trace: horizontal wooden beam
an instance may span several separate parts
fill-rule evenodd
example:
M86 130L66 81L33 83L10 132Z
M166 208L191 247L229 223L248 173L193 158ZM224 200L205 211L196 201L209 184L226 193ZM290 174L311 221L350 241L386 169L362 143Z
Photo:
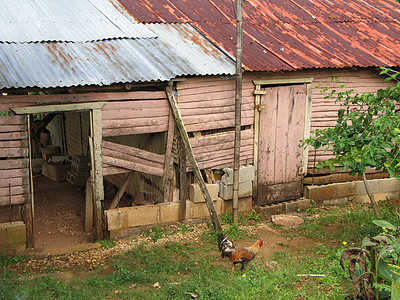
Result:
M273 85L292 84L297 84L310 83L315 79L312 77L308 77L306 78L293 78L281 79L261 80L255 80L252 82L256 85Z
M63 112L72 111L77 111L97 109L101 109L106 102L94 102L92 103L84 103L66 104L54 105L34 106L11 108L12 112L13 111L17 114L26 114L49 113Z

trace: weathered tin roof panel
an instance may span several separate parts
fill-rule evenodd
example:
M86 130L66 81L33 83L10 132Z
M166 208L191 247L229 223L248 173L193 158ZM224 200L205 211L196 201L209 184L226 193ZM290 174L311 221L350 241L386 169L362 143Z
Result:
M0 1L0 41L5 42L30 42L53 41L78 41L82 42L115 38L147 38L155 36L143 24L139 24L129 19L118 11L109 0L90 0L92 1L72 0L65 1L57 0L38 0L34 1L30 0L6 1Z
M22 6L26 3L26 7L20 9L20 3L12 5L7 1L0 2L0 89L33 87L48 88L84 85L110 85L116 83L160 81L167 81L178 76L230 74L234 74L235 68L234 61L188 24L138 24L126 12L122 12L117 3L106 0L39 0L35 1L21 0ZM66 16L65 11L69 12Z
M200 37L198 33L191 26L182 24L178 25L158 24L160 25L147 25L150 30L164 38L138 39L116 39L88 42L0 43L0 88L35 87L47 88L54 87L64 87L82 85L110 85L116 83L162 81L167 81L178 76L191 75L226 74L234 74L235 70L234 62L230 58L214 48L206 39Z
M304 68L318 68L327 67L338 68L354 66L366 67L377 66L400 66L400 54L398 50L400 31L400 4L394 1L382 0L358 0L336 1L314 0L249 0L243 2L243 65L247 70L260 71L294 70ZM231 0L214 1L210 0L185 1L180 0L118 0L138 22L188 22L233 57L235 53L235 2Z

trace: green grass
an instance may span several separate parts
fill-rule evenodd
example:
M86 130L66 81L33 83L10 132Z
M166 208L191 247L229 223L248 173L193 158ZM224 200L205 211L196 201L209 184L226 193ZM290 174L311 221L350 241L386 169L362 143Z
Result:
M142 245L122 254L110 258L111 270L105 274L99 270L88 274L84 279L56 280L49 276L30 278L19 278L11 273L10 265L27 258L2 258L0 264L3 268L0 278L0 299L180 299L190 299L189 293L194 293L201 299L344 299L351 289L351 282L346 271L339 266L339 259L344 246L339 242L335 248L328 240L349 241L359 244L365 235L373 235L380 229L371 222L375 218L373 214L362 207L355 207L350 210L340 209L327 212L318 212L319 217L306 223L293 237L304 235L310 236L319 242L315 248L303 253L289 254L289 244L282 243L283 251L277 252L267 261L263 261L258 258L248 265L244 274L237 270L231 276L230 263L226 260L216 260L221 255L217 252L215 233L210 229L201 236L202 243L172 242L161 245ZM235 240L248 237L237 224L229 224L225 230L226 234ZM385 219L395 224L399 223L395 212L397 208L389 205L381 209ZM157 228L154 234L165 235L165 229ZM288 235L283 228L275 228L281 231L283 236ZM180 229L185 232L191 229L185 226ZM311 274L319 276L297 276ZM152 286L158 282L159 287Z

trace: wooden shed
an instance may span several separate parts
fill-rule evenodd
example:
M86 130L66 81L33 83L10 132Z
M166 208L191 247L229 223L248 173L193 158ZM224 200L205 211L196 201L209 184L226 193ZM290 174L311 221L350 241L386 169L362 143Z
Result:
M61 224L70 224L55 203L66 206L63 193L67 190L75 190L80 207L71 213L77 215L81 233L87 232L94 238L105 238L111 231L114 238L120 237L124 230L141 225L153 225L162 221L166 223L184 219L186 211L181 212L179 202L172 203L175 180L173 147L175 126L166 89L176 90L176 79L210 74L230 76L234 73L234 61L188 25L145 25L136 23L127 15L122 14L107 0L54 2L58 8L51 17L40 15L40 7L21 4L16 7L2 7L9 12L9 20L2 20L0 41L0 65L5 66L0 73L0 241L0 252L15 252L35 245L35 238L43 234L41 225L54 217ZM56 244L59 236L67 229L49 228L50 240ZM6 27L17 22L27 34L11 33ZM39 199L47 209L42 219L36 219L41 215L38 209ZM41 31L40 23L55 20L46 31ZM207 216L204 203L200 203L199 213L203 218ZM46 185L42 190L38 185L38 178L47 178ZM74 20L70 20L60 12L71 10ZM30 9L22 21L18 10ZM64 190L57 192L58 184L64 184ZM32 30L28 24L40 24ZM192 125L199 122L194 115ZM134 209L118 209L126 205ZM53 190L51 196L42 196ZM124 195L126 203L120 204ZM128 214L129 218L125 220L123 214Z
M300 140L306 137L317 128L326 128L335 124L338 107L332 99L327 99L316 86L338 88L343 85L357 93L372 92L387 86L385 78L379 76L379 67L388 66L395 67L399 65L400 57L397 48L397 37L400 33L400 7L398 3L381 0L354 1L338 2L292 0L282 1L272 1L260 0L243 2L243 101L242 125L251 127L242 136L254 136L254 144L250 147L243 141L243 163L253 162L256 170L254 184L253 197L258 205L270 204L296 198L302 195L302 178L308 174L314 174L315 163L330 157L329 152L299 149ZM202 11L197 10L190 2L185 6L174 0L137 2L129 0L117 0L138 22L167 23L189 23L230 55L235 56L235 26L236 22L235 5L229 1L218 2L207 0L201 1ZM211 79L209 84L213 93L208 93L209 87L196 91L197 99L218 99L219 94L214 92L216 88L222 94L234 91L233 80L229 83ZM195 85L204 79L192 79L180 84L184 95ZM168 10L170 6L175 7L175 11ZM341 172L340 168L334 172ZM322 170L327 173L332 171Z

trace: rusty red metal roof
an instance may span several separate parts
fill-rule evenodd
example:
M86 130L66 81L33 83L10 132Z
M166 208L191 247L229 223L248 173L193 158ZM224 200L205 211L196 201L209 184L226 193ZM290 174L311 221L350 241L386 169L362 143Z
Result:
M339 68L355 66L363 67L400 66L400 55L398 38L400 37L400 4L391 0L357 0L337 1L315 0L245 0L243 4L243 65L247 71L266 71L293 70L305 68L321 68L326 67ZM149 23L189 23L213 42L232 56L235 52L235 1L231 0L117 0L138 22Z

